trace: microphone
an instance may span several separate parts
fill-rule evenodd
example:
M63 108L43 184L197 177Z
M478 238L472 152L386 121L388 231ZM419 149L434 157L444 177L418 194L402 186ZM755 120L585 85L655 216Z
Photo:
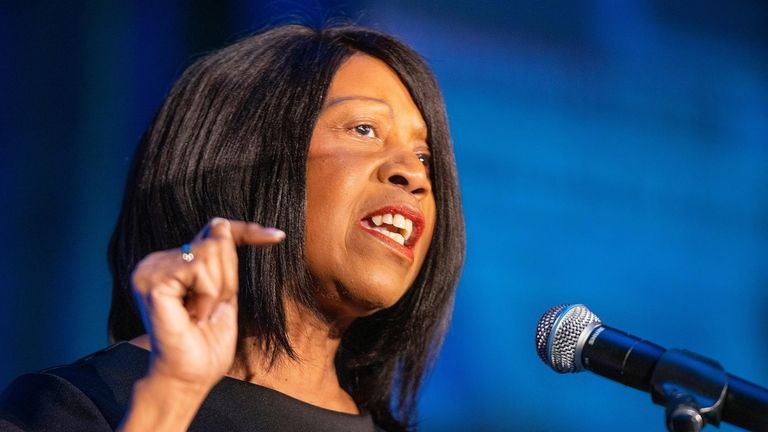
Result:
M721 420L752 431L768 431L768 390L725 372L718 362L685 350L667 349L624 332L604 325L598 317L582 304L563 304L551 308L542 315L536 327L536 352L543 362L559 373L568 373L586 370L642 391L650 392L654 403L666 405L667 425L670 430L700 430L707 422L717 426Z

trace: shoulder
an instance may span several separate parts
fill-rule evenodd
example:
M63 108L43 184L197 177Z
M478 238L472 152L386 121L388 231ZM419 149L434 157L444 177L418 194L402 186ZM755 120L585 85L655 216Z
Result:
M22 375L9 385L0 397L0 430L20 430L29 431L57 429L62 430L74 430L85 425L94 426L99 425L105 428L109 426L99 412L92 401L85 396L79 389L61 377L44 373ZM102 428L93 428L97 430Z
M13 381L0 395L0 430L111 430L116 428L126 409L134 382L144 374L147 366L148 354L141 349L124 344L117 344L83 358L69 365L61 366L22 376Z

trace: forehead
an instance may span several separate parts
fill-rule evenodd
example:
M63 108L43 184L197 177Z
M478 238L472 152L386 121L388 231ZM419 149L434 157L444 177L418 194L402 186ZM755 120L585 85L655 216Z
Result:
M398 115L409 117L417 128L426 130L426 126L420 111L413 100L407 88L400 79L396 72L384 62L374 57L359 53L351 56L341 65L334 76L326 98L326 104L333 104L346 99L371 100L383 101Z

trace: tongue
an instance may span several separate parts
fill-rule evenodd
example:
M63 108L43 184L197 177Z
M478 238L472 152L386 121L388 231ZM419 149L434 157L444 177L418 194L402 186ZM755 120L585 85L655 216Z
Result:
M399 228L398 228L393 225L386 224L382 224L379 228L383 228L393 233L400 233L400 232Z

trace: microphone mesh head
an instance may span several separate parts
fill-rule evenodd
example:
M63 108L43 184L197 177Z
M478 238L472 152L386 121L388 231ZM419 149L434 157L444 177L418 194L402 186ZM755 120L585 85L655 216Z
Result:
M536 330L536 346L537 354L543 362L549 365L549 355L547 346L551 331L560 312L568 306L567 304L561 304L553 307L548 310L543 314L538 322Z
M572 305L563 304L552 307L544 313L537 324L536 335L536 350L541 360L559 373L576 372L580 370L576 357L579 339L584 331L594 323L601 323L600 319L585 306L580 304Z

